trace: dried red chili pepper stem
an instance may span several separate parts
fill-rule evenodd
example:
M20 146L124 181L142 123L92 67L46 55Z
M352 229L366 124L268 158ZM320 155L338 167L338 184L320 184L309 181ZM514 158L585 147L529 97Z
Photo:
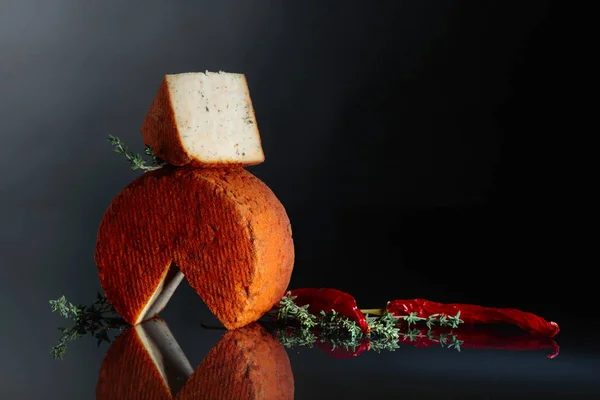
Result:
M417 317L426 318L435 314L443 314L448 316L455 315L460 311L460 317L463 322L468 325L475 324L482 324L505 323L512 324L534 335L539 335L551 337L555 336L560 330L558 324L554 322L549 322L542 318L534 314L511 308L496 308L467 304L449 304L439 303L423 299L413 299L409 300L395 300L388 302L386 307L387 311L397 316L403 316L415 313ZM385 309L366 309L361 312L375 315L381 315Z
M374 316L379 316L383 315L383 313L384 309L380 308L381 309L360 309L361 312L366 315L367 314Z

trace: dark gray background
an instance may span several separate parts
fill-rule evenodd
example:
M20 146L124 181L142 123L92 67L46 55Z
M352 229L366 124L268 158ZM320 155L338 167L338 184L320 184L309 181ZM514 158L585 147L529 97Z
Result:
M50 313L47 301L63 294L76 303L90 303L99 285L93 258L97 226L112 198L137 175L104 139L109 134L121 137L134 151L142 151L141 123L164 74L204 70L246 73L266 154L266 163L249 169L272 188L288 211L294 230L297 260L291 287L328 286L352 292L363 307L377 307L394 298L424 297L438 300L524 308L562 323L565 342L586 347L575 332L581 319L595 327L590 291L593 282L586 280L566 243L575 232L564 224L577 218L569 198L575 188L568 171L566 141L581 119L570 112L580 68L572 61L576 52L562 20L564 13L547 1L510 2L424 1L301 1L132 1L0 0L0 124L4 153L0 160L0 249L4 275L0 283L2 354L0 393L5 398L89 398L103 354L90 343L76 343L67 363L54 362L47 356L62 321ZM197 328L201 302L188 287L178 292L167 310L175 321L191 321ZM208 351L214 338L198 342L182 326L179 337Z

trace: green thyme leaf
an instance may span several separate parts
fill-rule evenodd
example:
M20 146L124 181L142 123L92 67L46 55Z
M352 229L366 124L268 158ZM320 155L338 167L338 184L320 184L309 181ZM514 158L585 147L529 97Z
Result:
M450 324L449 322L446 315L440 315L438 321L439 325L443 327L451 325Z
M108 332L119 332L127 325L124 320L120 318L112 306L105 297L98 293L95 303L90 306L76 306L66 300L65 296L61 296L58 300L49 300L52 312L56 312L63 317L73 321L73 325L69 328L58 328L61 332L61 337L58 343L52 347L50 353L54 359L63 359L69 343L84 335L89 334L96 338L98 345L104 342L111 342Z
M293 320L299 323L302 328L308 329L315 327L317 322L317 317L314 315L308 312L308 305L303 306L301 307L297 305L293 301L296 297L287 295L283 297L279 305L279 309L277 315L277 319L281 321L286 321Z
M371 331L370 335L373 336L383 338L384 340L388 340L397 341L399 338L399 329L397 326L398 321L394 316L385 310L382 315L379 319L372 320L370 324Z
M81 314L82 310L82 306L76 306L66 300L65 296L61 296L58 300L50 300L49 303L51 306L52 312L57 312L62 316L66 318L76 318Z
M463 323L465 322L460 319L460 311L458 311L456 315L453 317L448 317L448 319L452 328L457 328L459 324Z
M127 146L117 137L109 135L107 140L114 148L114 152L124 155L129 162L132 169L133 170L141 169L145 171L150 171L158 169L167 164L159 159L153 152L151 147L147 145L144 150L145 154L152 157L152 160L148 166L146 162L141 155L132 152L128 150Z
M448 343L448 334L446 333L444 333L439 336L439 342L442 346L442 347Z
M460 340L455 336L453 335L451 339L451 342L448 347L456 349L459 353L461 351L461 347L460 346L465 342L461 340Z

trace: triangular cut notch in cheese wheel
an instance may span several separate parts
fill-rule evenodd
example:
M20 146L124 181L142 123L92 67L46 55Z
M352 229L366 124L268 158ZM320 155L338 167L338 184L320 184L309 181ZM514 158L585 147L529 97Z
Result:
M216 167L235 165L245 166L258 164L264 162L264 155L254 111L245 75L234 73L208 72L174 74L165 76L143 122L141 131L145 144L151 146L154 153L160 158L170 164L180 166L191 164L195 166Z
M172 262L170 267L165 269L163 277L144 308L135 322L136 325L145 320L152 318L160 313L165 307L179 285L184 278L184 274Z
M101 284L108 299L118 313L131 325L153 317L162 310L184 276L217 318L230 330L257 320L279 302L288 286L293 268L294 252L290 222L283 206L268 187L244 168L213 169L167 166L160 169L143 174L119 193L106 211L99 228L95 256Z

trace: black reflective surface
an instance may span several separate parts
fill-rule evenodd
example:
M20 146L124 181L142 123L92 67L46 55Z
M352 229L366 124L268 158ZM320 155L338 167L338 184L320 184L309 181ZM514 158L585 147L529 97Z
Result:
M64 360L42 359L46 378L50 382L51 398L75 398L122 399L167 398L174 393L181 398L227 399L231 398L360 399L368 398L377 399L413 398L418 399L501 399L541 397L553 399L594 398L600 395L600 351L592 335L586 334L585 328L566 319L561 326L563 330L554 339L530 337L518 330L477 328L466 333L455 330L464 341L460 350L429 343L429 347L423 348L408 340L394 351L365 351L352 358L337 358L317 347L285 348L260 325L254 324L236 331L207 329L200 324L219 325L190 288L185 284L178 291L158 321L149 321L135 328L129 328L110 346L105 343L98 349L91 337L80 338L69 347ZM148 334L156 343L150 346L151 339L140 339L140 329L159 322L174 337L160 345L160 334ZM174 367L172 341L185 355L187 367ZM25 385L20 398L32 398L39 388ZM166 375L161 373L157 363L169 365ZM169 382L172 392L162 383L164 379Z

